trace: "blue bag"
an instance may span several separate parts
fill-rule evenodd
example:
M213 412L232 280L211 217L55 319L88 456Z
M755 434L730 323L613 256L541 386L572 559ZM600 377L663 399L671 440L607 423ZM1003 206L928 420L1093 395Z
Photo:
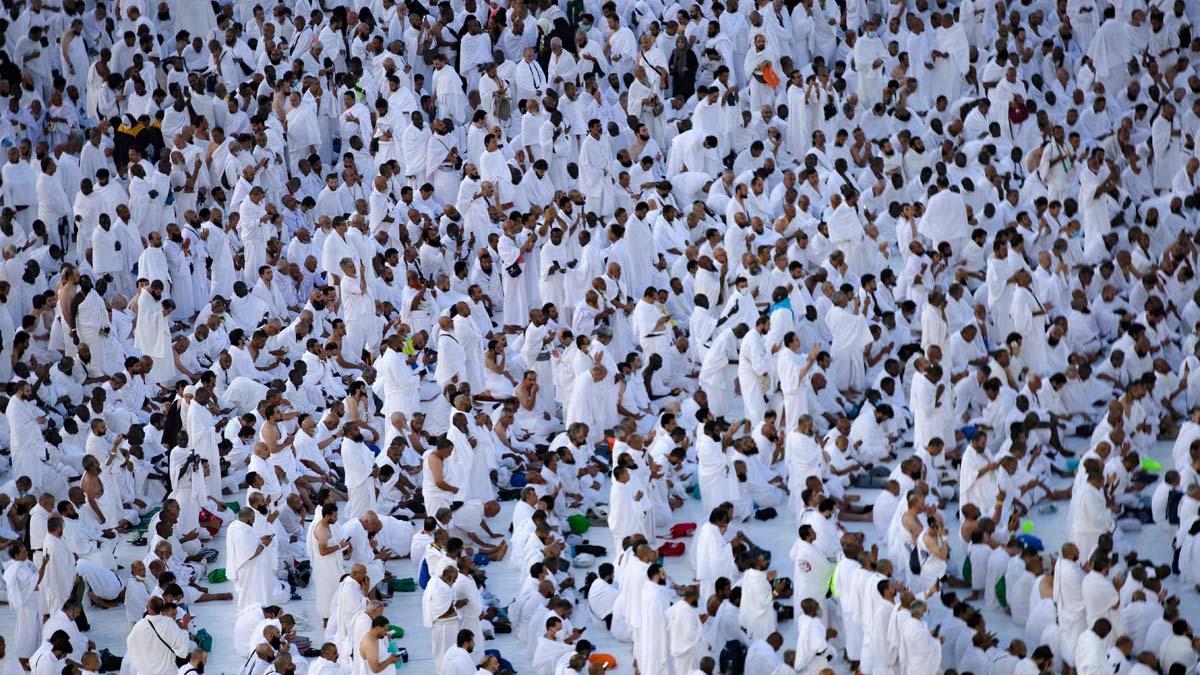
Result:
M1044 550L1044 544L1040 538L1030 534L1021 534L1016 537L1022 544L1035 550L1036 551L1040 552Z
M484 653L487 656L495 656L499 662L501 670L508 670L514 672L516 672L511 663L501 656L500 650L495 649L486 649Z

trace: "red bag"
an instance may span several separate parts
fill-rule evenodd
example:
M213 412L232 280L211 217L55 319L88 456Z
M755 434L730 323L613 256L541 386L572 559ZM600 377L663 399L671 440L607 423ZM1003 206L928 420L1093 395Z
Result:
M672 538L681 538L691 536L697 528L696 523L686 522L678 523L671 527L670 534Z
M208 531L211 535L215 536L219 531L223 523L223 519L207 510L208 509L201 509L199 520L200 525Z
M660 556L664 557L678 557L682 556L685 550L685 544L682 542L676 542L672 541L662 545L658 551Z

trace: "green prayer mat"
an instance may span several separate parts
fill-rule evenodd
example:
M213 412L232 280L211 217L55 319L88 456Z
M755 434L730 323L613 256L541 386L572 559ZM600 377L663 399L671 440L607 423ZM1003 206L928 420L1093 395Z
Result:
M393 579L389 581L389 589L394 592L415 592L417 589L417 585L414 579L410 578L402 578L398 579Z

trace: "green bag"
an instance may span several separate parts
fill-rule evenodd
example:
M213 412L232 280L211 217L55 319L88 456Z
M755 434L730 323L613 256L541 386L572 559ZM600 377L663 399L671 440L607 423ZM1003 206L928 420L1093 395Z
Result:
M962 567L962 577L969 587L972 583L972 564L969 556L964 559Z
M396 639L400 639L404 637L405 632L403 628L397 625L389 625L388 630L390 637Z
M216 584L227 582L227 575L226 568L216 568L209 572L207 576L209 583Z
M241 508L239 503L235 501L225 502L225 506L235 514L237 514L240 512Z
M1008 607L1006 600L1006 580L1002 575L995 585L995 589L998 601L999 601L1002 607Z
M415 592L417 589L417 585L415 580L411 578L401 578L397 579L391 579L389 582L389 589L393 592Z
M588 531L591 524L588 518L583 515L576 514L568 516L567 521L572 532L580 535Z
M206 629L200 629L193 637L198 647L206 652L211 653L213 644L213 639Z
M1140 469L1149 473L1157 473L1163 471L1163 465L1160 461L1150 458L1143 458L1140 463Z

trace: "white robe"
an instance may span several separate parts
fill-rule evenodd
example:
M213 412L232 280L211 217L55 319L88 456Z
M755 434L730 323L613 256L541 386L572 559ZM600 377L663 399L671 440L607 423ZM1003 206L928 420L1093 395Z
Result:
M455 646L447 650L440 665L440 672L444 675L475 675L477 672L477 668L471 656L471 653L462 648Z
M162 303L151 296L148 290L144 290L138 298L137 322L134 333L134 344L143 354L153 359L152 369L149 375L155 382L169 386L177 373L171 340L169 316L164 315Z
M1087 630L1079 638L1074 647L1075 668L1078 675L1106 675L1113 672L1106 661L1107 647L1104 640L1091 630Z
M1074 664L1075 653L1069 646L1076 643L1080 636L1086 629L1086 614L1082 586L1083 573L1078 563L1064 559L1060 559L1055 563L1053 595L1058 614L1058 624L1062 632L1064 649L1062 653L1065 661L1069 664Z
M863 351L872 340L868 322L865 316L852 312L848 309L831 305L825 319L831 334L831 345L832 357L830 369L831 380L830 385L840 391L854 390L863 392L866 382L865 359Z
M939 672L942 656L942 647L937 637L932 634L925 622L914 618L907 612L900 612L898 618L900 675L918 675Z
M306 551L312 567L312 577L314 584L316 605L318 614L322 619L328 619L331 612L331 604L344 570L343 550L339 549L331 553L322 555L315 535L320 519L316 518L309 526L306 533ZM340 543L341 537L336 524L330 526L330 535L327 541L327 546L335 546Z
M28 658L37 648L41 642L42 624L40 608L41 592L35 589L38 579L38 571L31 561L10 560L4 564L3 578L6 590L8 603L15 613L15 625L7 644L8 653L18 658Z
M663 620L670 607L670 596L666 587L648 580L643 586L642 594L639 600L642 620L634 633L634 656L641 672L668 675L674 675L674 661L671 654L670 637L667 622Z
M739 577L729 543L716 525L704 522L699 529L694 546L696 576L700 583L700 597L705 598L712 596L717 578L724 577L734 581Z
M454 590L439 577L433 577L429 581L422 598L423 626L433 629L433 657L435 662L440 664L444 655L454 644L458 627L458 616L454 615L444 619L440 617L452 608L455 599Z
M1112 531L1115 525L1104 494L1090 485L1085 484L1077 489L1073 490L1070 508L1069 539L1079 547L1081 560L1089 559L1097 546L1100 535Z
M696 669L702 655L701 634L701 625L697 609L682 599L672 605L665 615L671 655L676 675L686 675Z
M346 474L346 482L349 492L349 500L343 512L343 517L347 520L359 517L365 513L376 508L376 481L373 472L375 464L375 456L363 442L344 439L341 448L341 455Z
M235 598L239 610L253 604L267 605L278 604L286 600L287 594L280 581L275 575L274 557L270 549L271 545L266 546L262 552L254 555L261 542L262 530L236 520L228 527L226 560L227 578L235 583Z
M645 531L646 514L645 495L641 501L634 498L637 488L632 480L624 483L614 480L611 485L609 514L607 519L607 523L614 539L614 550L620 550L621 544L624 538L636 534L648 535L652 534Z
M806 675L817 672L816 668L828 663L825 653L829 646L827 639L827 627L818 617L811 617L801 614L796 617L797 638L795 651L796 655L795 668L796 672L801 675Z
M740 623L752 640L765 640L777 628L777 619L773 603L774 598L771 584L767 577L766 572L752 568L745 571L742 581L742 598L740 606Z
M41 581L40 587L46 612L52 614L60 610L71 594L76 578L76 559L61 537L48 534L44 540L43 559L48 558Z
M190 643L187 631L179 627L171 618L159 615L145 617L138 621L129 632L126 642L126 656L133 671L138 675L176 675L179 667L175 665L175 658L188 656Z

